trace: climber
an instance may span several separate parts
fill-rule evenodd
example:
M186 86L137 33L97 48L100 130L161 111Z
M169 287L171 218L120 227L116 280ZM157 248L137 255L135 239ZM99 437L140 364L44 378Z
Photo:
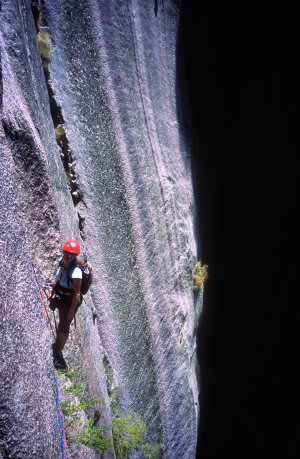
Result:
M60 369L66 369L66 363L62 355L62 351L69 335L69 329L72 321L82 301L82 296L80 292L82 280L82 271L77 265L76 257L80 252L80 246L78 242L69 239L64 245L62 249L63 253L63 257L60 261L56 276L56 281L53 289L48 298L50 302L50 309L54 311L57 307L59 311L59 323L57 329L57 334L56 341L52 344L54 364L55 368Z

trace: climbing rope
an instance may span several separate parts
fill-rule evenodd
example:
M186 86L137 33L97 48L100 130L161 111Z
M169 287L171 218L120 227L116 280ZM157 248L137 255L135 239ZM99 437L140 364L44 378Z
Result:
M48 279L47 275L46 277L45 275L40 269L40 268L36 266L32 261L31 264L35 270L39 272L42 276L43 277L46 279Z
M66 450L67 452L66 445L65 431L64 420L64 416L61 410L62 419L63 429L63 435L64 447L66 459L67 459L67 457Z
M64 459L67 459L66 450L65 436L64 429L64 420L63 415L61 409L59 394L59 388L57 379L55 376L57 392L58 401L59 415L59 419L61 435L62 442L63 456Z
M44 317L46 325L47 325L47 318L49 321L49 319L45 306L44 298L43 294L43 290L41 290L41 294L42 302Z
M46 326L49 322L54 339L56 340L56 334L54 333L50 318L49 318L47 310L45 306L44 295L43 293L47 294L47 290L50 290L54 285L53 281L52 281L46 276L43 273L32 261L31 263L33 270L34 274L37 285L41 288L41 294L43 309L44 316L46 324ZM45 280L46 281L44 285L41 284L37 277L37 272L41 273L40 274ZM57 327L55 314L53 310L53 312L55 327L55 328L57 332Z
M44 315L46 326L49 322L51 330L54 338L55 341L56 339L56 334L54 333L52 325L49 317L48 314L47 310L45 306L44 298L44 294L43 289L41 289L41 293L42 303ZM53 313L55 324L55 328L57 332L57 327L55 315L54 310Z
M46 276L44 274L32 261L31 264L33 268L33 270L37 284L42 288L44 289L48 289L53 286L53 282ZM46 281L44 285L43 285L40 283L37 277L37 271Z

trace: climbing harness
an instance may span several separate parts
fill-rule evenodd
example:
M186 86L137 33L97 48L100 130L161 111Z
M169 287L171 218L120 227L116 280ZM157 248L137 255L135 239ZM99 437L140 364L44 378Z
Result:
M54 287L54 282L47 277L32 261L31 263L33 270L34 274L37 284L41 289L41 293L43 308L44 315L46 322L46 324L50 324L51 331L55 341L57 337L57 329L58 329L55 312L56 311L52 310L54 319L55 327L56 334L54 333L51 321L48 315L47 309L46 309L45 305L43 291L47 296L47 291ZM86 292L91 284L92 278L92 268L90 264L89 266L90 268L88 272L83 273L83 279L89 284L87 284ZM38 278L37 273L46 281L43 285ZM74 326L76 330L76 313L75 311L73 320L74 322ZM66 294L63 287L59 287L63 290L58 291L62 294ZM77 266L82 270L84 269L82 265L78 264ZM84 299L81 293L81 303ZM64 260L61 258L60 263Z

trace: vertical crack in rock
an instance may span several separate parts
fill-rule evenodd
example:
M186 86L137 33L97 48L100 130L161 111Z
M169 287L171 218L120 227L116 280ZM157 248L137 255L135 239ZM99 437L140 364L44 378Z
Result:
M145 105L145 97L143 89L143 78L139 53L139 48L137 42L137 32L135 28L134 11L130 1L128 4L128 10L130 14L130 28L133 46L134 62L135 65L139 92L142 109L150 150L153 158L153 162L155 167L162 201L165 211L163 215L164 222L166 229L166 235L169 248L169 255L173 266L176 266L176 260L173 254L172 245L173 247L170 226L168 219L168 209L167 200L162 181L160 172L152 134L151 135L150 120L148 119L147 112ZM156 16L158 11L157 3L155 3L154 11ZM176 284L174 288L177 288Z
M81 203L86 207L86 204L79 184L76 166L65 129L65 123L61 107L59 105L55 96L55 93L52 87L49 66L53 52L51 45L51 38L49 32L49 28L36 3L32 3L32 13L35 20L36 31L39 44L46 84L48 92L51 116L53 121L55 134L57 143L60 149L60 156L62 161L73 203L75 208ZM85 218L77 211L79 223L78 222L81 238L85 240L84 228L85 222Z
M49 172L45 166L45 159L37 144L32 134L21 129L17 129L9 120L3 119L2 124L8 146L10 146L15 168L16 180L19 184L16 193L18 197L23 219L26 229L27 239L34 257L39 255L40 263L42 259L55 261L55 249L58 243L57 235L59 230L59 223L56 212L56 207L52 195L52 191L49 179Z

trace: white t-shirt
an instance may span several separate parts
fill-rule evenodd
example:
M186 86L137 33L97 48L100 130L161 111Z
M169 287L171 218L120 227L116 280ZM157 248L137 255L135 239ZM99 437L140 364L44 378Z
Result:
M82 272L80 268L76 266L72 268L69 269L69 277L68 274L68 267L61 266L60 265L56 274L56 278L57 278L61 286L68 289L73 289L73 285L71 279L82 279Z

